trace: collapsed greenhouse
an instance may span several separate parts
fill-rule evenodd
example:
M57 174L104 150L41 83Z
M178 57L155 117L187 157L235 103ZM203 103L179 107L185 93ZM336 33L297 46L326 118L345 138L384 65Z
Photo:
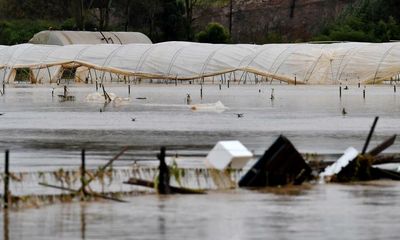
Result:
M120 45L112 44L56 46L25 44L10 46L0 46L0 81L10 84L22 80L21 74L32 83L58 83L63 77L68 69L73 75L73 79L77 82L90 82L128 81L148 79L155 80L196 80L205 82L231 80L239 83L248 82L266 82L279 81L288 83L307 84L376 84L388 80L397 79L400 71L400 42L377 43L289 44L272 44L262 45L240 44L207 44L187 42L166 42L155 44L134 44Z

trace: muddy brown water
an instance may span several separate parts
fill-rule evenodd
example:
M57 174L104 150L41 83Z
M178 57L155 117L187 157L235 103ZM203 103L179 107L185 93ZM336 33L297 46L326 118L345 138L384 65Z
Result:
M366 99L362 98L362 89L351 85L349 90L343 92L340 100L337 86L289 86L285 85L233 86L219 90L217 86L204 86L202 101L199 86L143 85L132 87L130 96L125 85L107 86L107 90L123 98L130 97L130 100L106 105L100 102L86 101L86 96L95 91L93 86L70 86L70 93L75 96L75 102L62 102L51 96L52 86L27 87L20 85L7 89L5 96L0 97L0 112L6 113L0 117L0 150L11 149L11 171L48 171L60 168L78 168L80 161L80 149L87 148L89 168L100 165L117 153L124 146L129 144L133 148L116 163L122 166L131 164L133 159L140 161L153 159L160 146L166 145L169 153L187 155L205 155L217 141L237 139L256 154L261 154L281 134L286 135L301 152L339 154L349 146L361 149L375 116L381 116L370 146L375 145L391 135L400 133L400 96L393 91L391 86L368 86ZM258 191L241 190L225 191L213 191L203 196L177 196L160 197L153 194L126 198L130 203L101 202L56 204L35 209L1 212L0 221L4 225L0 230L0 238L11 239L292 239L398 239L400 232L397 222L400 217L400 183L387 181L361 185L313 185L308 188L286 192L266 190ZM221 111L210 109L203 111L193 111L185 103L185 97L189 93L194 104L222 102L228 109ZM400 144L396 143L387 152L400 152ZM269 99L273 87L275 100ZM236 113L243 113L244 118L238 118ZM341 115L343 107L347 112L346 116ZM60 86L56 91L55 96L62 91Z

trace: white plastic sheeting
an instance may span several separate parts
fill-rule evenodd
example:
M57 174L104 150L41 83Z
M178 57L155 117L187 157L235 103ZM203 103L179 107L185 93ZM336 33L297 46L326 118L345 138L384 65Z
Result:
M142 43L146 43L151 44L152 42L147 36L142 33L138 32L100 32L78 31L55 31L42 31L34 35L32 39L28 42L35 44L58 45L65 46L63 45L80 44L119 44Z
M240 81L260 79L264 81L280 80L291 83L295 81L299 84L354 84L361 83L365 84L378 83L384 80L388 80L400 72L400 43L396 42L388 43L346 43L324 44L275 44L261 45L239 44L235 45L221 44L206 44L186 42L166 42L157 44L140 44L114 45L110 44L53 46L25 44L12 46L0 46L0 80L11 83L13 79L13 69L20 68L40 69L41 82L55 82L54 77L60 75L55 72L56 66L60 69L67 67L75 67L84 66L90 69L90 77L103 81L109 81L117 75L134 76L141 78L189 80L194 79L202 79L209 80L211 77L224 74L223 79ZM46 72L50 72L47 80L43 79ZM50 71L46 68L55 67Z

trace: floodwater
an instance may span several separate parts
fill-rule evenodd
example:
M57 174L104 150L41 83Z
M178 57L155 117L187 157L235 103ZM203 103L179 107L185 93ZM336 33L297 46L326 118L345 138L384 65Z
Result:
M392 85L366 86L366 99L362 98L364 87L350 86L348 90L343 90L339 99L339 86L239 85L223 86L221 91L216 85L203 85L203 99L200 99L200 85L132 85L130 96L127 86L114 84L106 87L107 91L122 98L105 106L102 101L89 101L85 98L96 91L93 86L69 86L70 95L75 96L75 101L61 102L57 95L62 94L62 86L44 86L30 87L19 85L6 89L6 95L0 97L0 139L0 150L10 149L11 171L45 171L62 168L79 168L80 150L86 148L89 168L104 163L126 146L132 147L116 164L120 166L129 166L134 161L154 159L160 146L167 146L167 154L187 156L203 156L220 140L239 140L255 154L262 154L281 133L287 136L301 152L329 154L341 154L349 145L361 150L375 116L380 116L370 147L392 135L400 133L400 93L395 93ZM36 209L26 209L1 213L0 220L3 224L1 238L8 239L240 239L398 239L400 232L397 222L400 217L400 184L396 182L378 182L367 185L313 185L299 191L281 192L236 190L232 191L214 191L202 196L176 196L160 197L152 194L127 198L128 203L109 202L57 204ZM220 101L227 109L198 106L194 111L186 104L185 96L191 94L192 104L208 104ZM387 152L400 152L400 145L397 141ZM270 99L273 87L274 99ZM347 115L341 114L344 107Z
M361 150L375 116L381 116L371 141L371 146L396 133L400 133L400 93L394 93L392 86L366 86L366 100L362 95L363 87L351 86L349 90L343 90L341 100L339 96L338 86L241 85L231 85L229 89L224 85L221 92L217 86L206 85L203 89L203 100L200 99L200 85L133 85L129 97L127 85L106 86L107 91L123 98L130 98L129 102L122 100L106 105L101 101L86 101L87 95L95 92L95 87L69 86L70 94L75 96L75 101L60 102L57 95L62 94L62 86L6 88L6 96L0 97L0 112L6 113L0 117L0 149L10 149L11 158L15 160L15 167L66 166L79 163L80 149L85 148L90 156L89 162L108 159L127 144L133 148L124 159L151 157L157 152L160 146L165 145L170 154L205 155L218 140L239 140L248 148L256 154L262 154L281 133L287 136L301 152L318 153L342 153L349 145ZM221 112L210 109L203 111L192 111L185 101L186 93L191 94L192 104L221 103L229 109ZM396 144L387 151L400 152L400 144ZM274 101L269 99L274 87ZM342 115L342 108L346 109L347 115ZM52 87L57 87L53 98ZM238 118L236 113L243 113L243 117Z
M294 191L289 194L240 190L229 192L211 192L206 195L178 195L163 197L152 195L146 195L129 198L127 203L100 202L53 205L36 209L30 209L13 212L3 212L0 216L0 222L3 222L3 239L161 239L215 239L219 240L230 239L357 239L398 239L400 234L398 223L400 215L400 185L393 182L380 182L367 185L318 185L299 191Z

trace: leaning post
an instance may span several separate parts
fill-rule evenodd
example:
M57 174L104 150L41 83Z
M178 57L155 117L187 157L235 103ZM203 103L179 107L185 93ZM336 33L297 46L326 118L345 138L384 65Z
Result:
M365 154L367 149L373 133L375 129L377 122L379 118L379 116L376 116L375 118L372 126L369 133L363 148L361 155L364 155Z

